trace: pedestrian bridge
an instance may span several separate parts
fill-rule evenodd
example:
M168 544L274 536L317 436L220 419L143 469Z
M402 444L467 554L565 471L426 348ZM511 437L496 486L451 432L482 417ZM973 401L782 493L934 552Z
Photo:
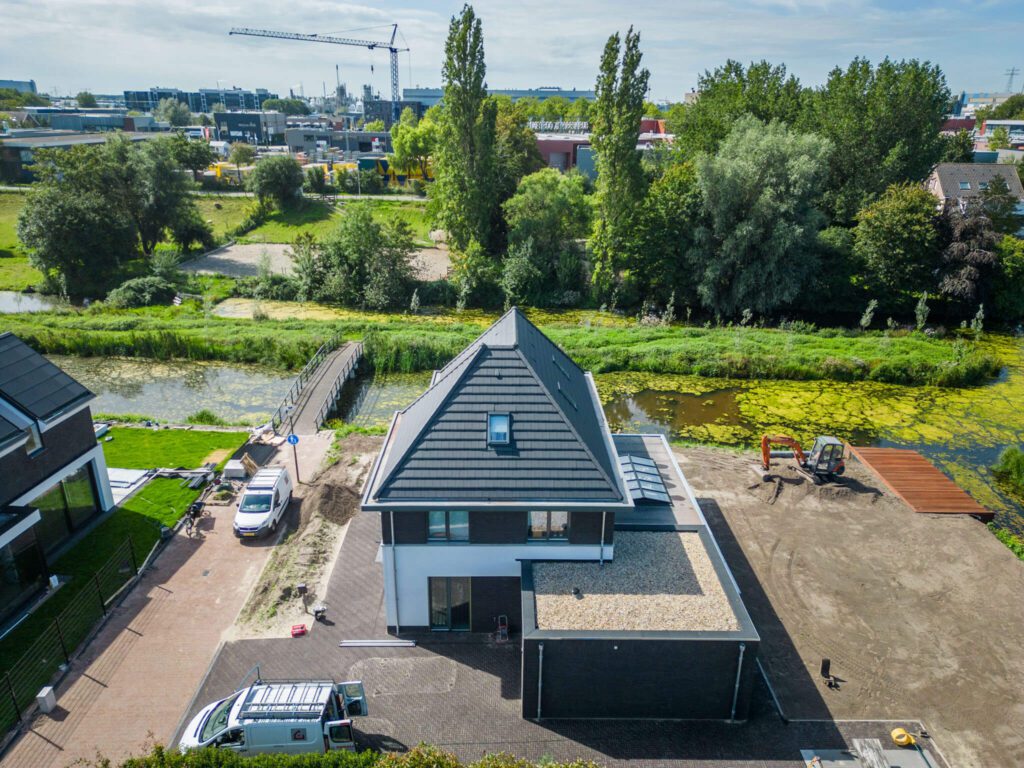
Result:
M362 356L363 346L361 342L345 342L339 344L339 340L332 339L320 347L300 373L292 387L273 416L272 425L275 431L280 434L312 435L318 431L337 402L345 381L352 375Z

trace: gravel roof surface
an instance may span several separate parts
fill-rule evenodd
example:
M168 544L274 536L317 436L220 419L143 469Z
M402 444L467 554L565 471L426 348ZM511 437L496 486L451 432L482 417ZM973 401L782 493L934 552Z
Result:
M533 564L537 625L542 630L699 631L736 631L739 624L703 543L697 532L635 532L615 531L614 560L604 565L580 562L538 562ZM572 594L574 586L581 590L580 597Z

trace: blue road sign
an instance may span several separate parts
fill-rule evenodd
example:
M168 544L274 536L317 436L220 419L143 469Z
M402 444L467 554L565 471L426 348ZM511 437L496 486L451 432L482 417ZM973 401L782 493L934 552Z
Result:
M294 434L289 434L287 438L287 442L293 446L299 444L299 437Z

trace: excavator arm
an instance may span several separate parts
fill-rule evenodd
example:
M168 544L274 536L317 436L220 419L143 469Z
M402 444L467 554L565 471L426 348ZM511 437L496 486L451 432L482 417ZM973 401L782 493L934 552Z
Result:
M771 470L771 445L783 445L792 448L799 465L803 466L805 462L805 457L800 445L795 438L784 435L764 435L761 442L762 464L765 471Z

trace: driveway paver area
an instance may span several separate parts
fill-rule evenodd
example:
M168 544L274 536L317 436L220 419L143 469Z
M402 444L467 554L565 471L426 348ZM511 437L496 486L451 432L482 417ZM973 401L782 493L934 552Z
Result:
M216 651L223 632L231 626L263 566L270 548L269 542L255 546L241 544L232 533L233 506L213 507L211 515L200 520L201 537L189 538L182 533L176 535L75 663L71 673L58 687L58 708L48 715L40 715L0 760L2 768L62 768L79 759L94 760L99 753L116 762L130 754L139 754L154 742L167 743Z
M557 720L538 723L521 718L519 640L496 644L487 635L445 634L414 634L416 648L339 647L339 641L386 639L381 566L377 560L381 524L377 514L360 513L351 521L327 589L328 624L313 624L307 637L234 641L224 644L186 716L190 717L205 705L234 692L256 664L265 679L311 678L360 679L366 684L370 716L355 721L360 746L401 752L422 742L438 745L469 762L488 752L506 751L537 762L547 757L563 760L586 758L607 766L788 766L804 768L799 749L849 749L853 738L878 738L887 743L893 722L783 722L773 709L767 687L758 681L751 719L747 723L640 721L589 721ZM936 768L946 766L929 740L923 740ZM923 725L911 719L898 723L916 731Z

